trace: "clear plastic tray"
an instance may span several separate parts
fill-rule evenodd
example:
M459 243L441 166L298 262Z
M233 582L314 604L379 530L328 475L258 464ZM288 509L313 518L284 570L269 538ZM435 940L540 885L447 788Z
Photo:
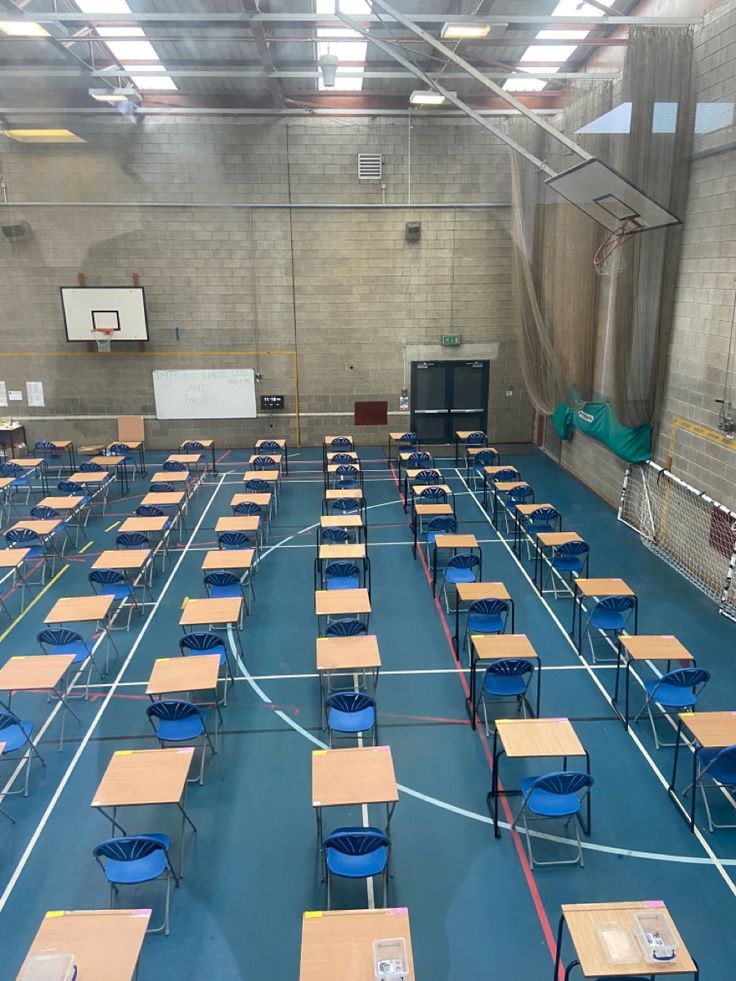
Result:
M406 944L404 938L379 939L373 942L375 981L408 981L408 962L406 954Z
M21 981L74 981L77 973L73 954L55 950L40 951L30 959L21 977Z
M635 913L635 932L643 953L645 961L650 964L676 961L679 945L666 919L661 912L649 911Z
M637 963L640 959L640 951L630 931L622 928L619 922L613 921L601 924L598 930L598 935L607 960L612 964L628 964Z

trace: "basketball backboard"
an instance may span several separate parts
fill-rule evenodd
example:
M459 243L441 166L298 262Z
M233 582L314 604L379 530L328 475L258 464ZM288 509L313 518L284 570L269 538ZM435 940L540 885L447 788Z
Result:
M569 202L579 208L611 232L621 231L626 235L679 224L680 219L606 164L594 157L552 177L544 182Z
M145 341L149 340L144 289L140 287L61 287L61 296L67 341L90 341L96 336L93 331L105 331L111 341Z

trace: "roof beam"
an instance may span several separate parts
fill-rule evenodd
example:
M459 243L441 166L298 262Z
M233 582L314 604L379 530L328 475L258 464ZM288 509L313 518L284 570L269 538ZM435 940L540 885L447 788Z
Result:
M86 79L95 79L131 75L154 78L162 75L161 69L135 67L128 71L121 70L117 65L88 71L63 68L45 68L41 66L30 65L20 68L0 68L0 78L15 77ZM218 67L214 68L186 68L166 67L165 75L172 77L209 78L286 79L319 78L320 72L314 69L276 70L268 74L261 68ZM513 78L556 80L613 80L619 77L618 73L592 72L587 73L565 72L535 74L532 72L510 70L503 72L489 72L486 77L502 80ZM350 78L411 80L417 76L412 71L384 70L369 71L357 70L341 72L341 77ZM444 72L441 79L468 80L467 72ZM435 85L434 73L427 73L427 79L430 85Z
M283 93L275 75L275 67L262 23L258 21L251 21L250 27L267 80L267 84L274 106L280 109L283 105ZM260 13L259 0L241 0L246 12L250 14L256 14Z

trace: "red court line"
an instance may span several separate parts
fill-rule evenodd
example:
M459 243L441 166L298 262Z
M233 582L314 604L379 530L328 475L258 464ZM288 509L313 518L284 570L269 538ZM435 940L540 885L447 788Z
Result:
M517 855L553 962L556 954L556 940L544 906L520 836L514 828L511 832ZM452 635L438 596L434 596L434 604L437 611L466 697L470 695L469 682L461 668L458 654L455 650ZM491 775L493 772L493 757L482 727L477 727L476 732L481 742ZM498 792L502 795L500 799L504 815L509 825L514 820L509 803L503 791L503 785L499 779ZM421 546L418 546L417 551L427 581L431 588L431 576ZM402 497L399 482L392 462L390 466L397 489Z
M216 458L216 464L218 464L223 460L230 454L231 450L229 449L223 452L220 456Z

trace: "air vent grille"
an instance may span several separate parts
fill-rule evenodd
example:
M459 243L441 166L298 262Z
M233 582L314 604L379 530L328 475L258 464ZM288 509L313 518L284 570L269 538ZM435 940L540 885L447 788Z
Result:
M383 159L381 154L358 154L358 176L359 180L382 180L382 171Z

